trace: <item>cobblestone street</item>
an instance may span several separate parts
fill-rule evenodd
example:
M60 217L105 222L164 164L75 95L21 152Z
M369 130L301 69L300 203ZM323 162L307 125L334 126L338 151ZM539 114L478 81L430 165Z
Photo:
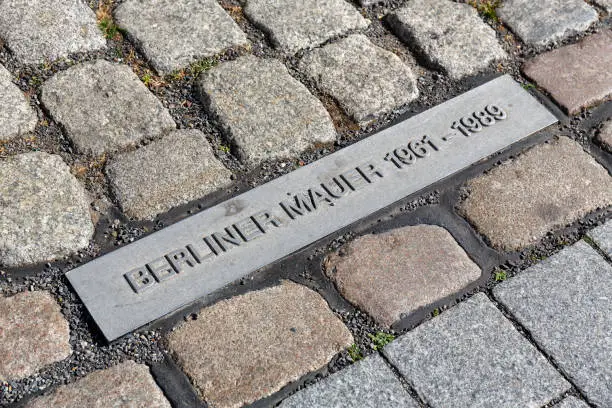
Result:
M612 0L0 0L0 407L280 408L611 408L612 399ZM495 80L513 87L558 122L526 132L535 108L509 105L520 118L484 102L451 126L455 134L425 135L384 157L397 170L415 169L412 178L444 173L398 201L380 187L368 201L385 203L343 225L335 219L361 207L331 199L364 200L355 186L391 176L372 165L371 157L352 157L351 172L339 175L332 191L323 182L323 159L346 167L342 153L369 141L374 151L382 133L391 130L412 118L423 118L418 127L445 123L452 117L439 106ZM100 265L97 278L112 272L101 260L120 252L135 255L164 232L178 251L158 253L152 245L149 262L119 272L131 295L171 293L155 320L113 311L139 328L112 334L94 305L109 296L122 296L93 281L86 296L73 281L81 267ZM195 217L221 207L226 218L251 208L239 198L273 181L287 183L280 204L288 219L261 211L217 233L196 230ZM194 277L188 270L250 242L282 227L311 240L285 255L286 242L255 246L252 254ZM332 235L285 224L322 206L335 209ZM453 155L479 158L466 167L435 155L453 137L471 143ZM213 282L215 290L192 301L193 288L176 289L175 276ZM497 135L518 134L494 154L476 155L495 123ZM323 190L304 185L301 197L290 182L311 171ZM222 281L238 263L255 265L239 278ZM198 233L209 254L184 243L187 234ZM259 264L259 251L279 253L274 263ZM122 306L146 309L148 303L124 300Z

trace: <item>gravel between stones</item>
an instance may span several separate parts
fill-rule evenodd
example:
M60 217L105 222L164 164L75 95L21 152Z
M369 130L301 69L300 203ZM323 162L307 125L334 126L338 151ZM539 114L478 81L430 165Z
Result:
M10 267L15 267L60 258L87 247L94 232L94 228L89 211L90 200L83 187L70 172L69 168L59 156L40 152L32 152L0 160L0 264Z

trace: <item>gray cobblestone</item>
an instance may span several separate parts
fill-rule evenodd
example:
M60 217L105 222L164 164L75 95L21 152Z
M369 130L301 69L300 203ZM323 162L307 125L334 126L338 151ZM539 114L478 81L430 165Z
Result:
M576 33L584 32L594 23L599 20L597 11L581 0L551 0L543 1L521 0L504 0L502 7L498 9L498 14L503 22L507 24L524 42L536 46L543 46L558 41Z
M612 257L612 220L608 220L605 224L598 227L590 231L588 235L597 245L602 250L609 256Z
M612 0L594 0L594 3L602 8L608 13L612 13Z
M388 20L394 32L406 43L410 46L414 45L428 62L435 67L440 68L454 78L461 78L487 69L492 62L505 59L507 55L498 42L494 30L482 21L474 8L466 4L457 3L447 0L410 0L406 6L389 15Z
M612 406L612 267L593 249L584 242L579 242L515 277L497 286L494 290L495 297L504 304L520 323L527 328L535 340L586 395L589 400L601 408Z
M96 17L93 11L81 0L5 0L0 3L0 38L5 40L9 48L22 63L34 64L65 57L72 53L95 51L106 47L106 41L97 26Z
M401 373L432 408L461 407L497 408L510 407L541 407L570 388L570 384L565 381L548 362L514 327L483 294L478 294L402 336L384 348L384 352Z
M89 211L89 198L84 189L71 173L69 168L59 156L40 152L33 152L15 156L0 160L0 264L13 267L40 262L62 257L87 247L94 231Z
M345 110L359 123L366 124L382 114L390 112L415 99L418 95L418 90L415 78L410 68L405 65L396 55L372 44L364 35L357 34L313 51L302 59L300 67L317 85L319 89L335 98Z
M418 408L417 404L404 389L394 374L379 355L372 355L364 360L360 361L349 367L288 398L281 404L280 408L377 408Z
M277 60L264 60L249 55L230 62L224 63L212 69L204 74L200 83L200 92L205 106L218 116L228 135L237 149L238 156L249 165L253 166L267 159L293 157L317 143L330 143L335 141L336 135L331 118L321 103L299 82L290 75L284 65Z
M589 405L575 397L571 396L570 396L566 398L561 402L553 406L555 407L552 408L589 408Z
M121 4L114 13L119 25L127 30L129 34L135 38L154 67L159 73L166 74L186 66L197 59L213 56L230 47L237 46L246 46L248 42L246 36L232 19L215 0L157 0L144 2L140 0L130 0Z
M307 2L300 0L287 0L280 2L273 0L248 0L244 11L247 17L264 30L270 37L275 46L292 53L305 48L311 48L321 44L333 37L347 32L351 30L365 28L369 25L369 21L363 18L353 6L344 0L311 0Z
M14 137L34 131L37 121L37 116L29 104L28 100L23 93L12 81L12 75L0 64L0 141L10 139Z
M201 132L197 130L179 130L169 134L163 139L133 152L122 154L113 159L106 169L116 196L123 210L128 216L140 219L149 219L176 206L201 197L229 184L231 173L214 157L211 147Z
M612 153L612 119L609 119L604 125L597 136L596 140L603 148Z
M174 121L162 104L145 86L129 66L116 64L101 60L91 63L86 63L75 66L57 74L43 84L41 100L56 121L62 124L68 136L73 142L79 152L99 154L113 151L135 144L145 138L159 137L177 127Z

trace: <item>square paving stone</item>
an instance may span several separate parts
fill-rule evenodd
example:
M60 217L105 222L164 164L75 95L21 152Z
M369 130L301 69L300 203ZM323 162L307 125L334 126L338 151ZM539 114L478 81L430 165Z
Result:
M565 249L548 259L526 270L516 277L501 284L494 289L494 295L531 334L536 343L551 357L587 397L589 401L602 408L612 406L612 267L592 248L584 242Z
M612 257L612 220L608 220L605 224L598 227L592 230L587 235L595 242L597 246L609 256Z
M118 25L123 28L135 39L157 72L164 74L186 67L193 61L218 54L230 47L247 45L249 40L234 21L215 0L130 0L121 4L114 13Z
M0 141L11 139L11 138L34 131L37 121L37 116L24 94L12 81L12 75L0 64Z
M249 19L267 33L275 47L293 53L305 48L311 48L321 44L334 37L353 30L366 28L369 24L353 6L344 0L285 0L281 1L273 0L247 0L244 12Z
M480 233L484 234L495 248L508 251L516 250L536 243L550 230L564 226L599 208L604 208L612 204L612 179L606 170L582 149L580 145L566 137L560 137L559 139L537 146L525 152L515 159L506 161L486 174L468 182L469 197L460 205L460 212L467 217Z
M603 127L597 135L596 140L604 149L611 153L612 153L612 119L606 122Z
M253 167L264 160L293 157L318 143L333 143L337 137L330 117L321 102L310 93L307 88L291 76L285 66L279 60L261 59L251 56L244 56L234 61L221 64L202 75L200 83L200 92L203 102L219 119L234 145L241 160Z
M373 355L361 361L289 397L281 404L280 408L390 408L418 408L418 405L405 390L393 372L379 355Z
M105 408L109 407L126 408L171 408L170 404L152 377L147 366L130 361L125 362L107 369L94 372L74 383L61 386L55 390L52 394L36 398L27 404L24 408Z
M113 190L123 211L130 217L141 219L149 219L176 206L204 196L229 184L231 174L213 154L212 150L203 133L197 130L179 130L171 133L161 140L133 152L120 154L109 163L106 169Z
M406 6L388 15L388 21L395 34L410 46L415 46L418 53L422 55L428 63L436 68L441 69L450 76L457 79L477 73L488 68L492 62L505 59L507 55L497 40L495 31L480 19L476 10L470 5L457 3L447 0L410 0Z
M313 51L301 60L300 69L316 83L317 87L337 100L346 112L358 122L365 125L380 115L394 110L414 100L419 95L415 78L410 68L403 63L398 56L372 44L365 35L357 34Z
M542 54L527 62L523 68L525 75L532 79L537 85L543 88L570 114L576 114L583 108L589 107L610 99L612 95L612 70L608 68L612 65L612 30L605 30L600 33L588 37L576 44L570 45Z
M406 315L461 290L481 276L481 270L468 256L445 228L432 225L418 225L406 227L375 235L367 235L356 239L328 258L325 263L326 274L335 282L337 288L345 298L365 311L382 324L389 326L406 314Z
M568 396L570 397L565 398L562 402L553 406L553 408L589 408L589 404L588 406L584 401L578 399L578 398L572 396Z
M106 41L98 27L94 12L82 0L2 0L0 4L0 39L4 40L11 51L22 63L30 64L41 63L47 60L55 60L67 56L72 53L97 51L106 47Z
M129 66L116 64L101 60L91 63L83 63L57 74L43 84L41 99L53 118L61 124L79 152L86 153L101 154L134 145L142 139L158 137L176 128L175 122L161 103L147 88Z
M594 23L598 21L598 12L582 0L542 0L538 1L528 0L504 0L501 7L496 10L500 19L512 29L525 43L539 47L561 40L574 34L584 32Z
M32 152L14 156L0 160L0 266L17 267L47 261L69 255L88 246L94 230L89 210L90 199L84 188L70 172L70 168L65 164L60 156L41 152Z
M514 327L483 293L476 295L402 336L384 348L383 352L429 406L433 408L468 408L541 407L572 387L548 362Z
M326 365L335 354L354 342L351 334L319 295L306 287L289 282L282 282L281 285L235 297L203 309L199 313L197 319L184 324L169 335L168 344L172 354L189 377L203 399L215 408L237 408L273 394L289 382L297 380L303 375Z
M10 297L0 297L0 381L11 379L16 379L34 374L45 366L69 357L72 352L69 342L70 338L69 326L60 311L60 307L48 292L38 291L21 293Z

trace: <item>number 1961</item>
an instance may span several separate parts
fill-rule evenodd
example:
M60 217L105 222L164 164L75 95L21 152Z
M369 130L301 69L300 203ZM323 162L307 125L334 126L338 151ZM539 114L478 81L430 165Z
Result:
M470 116L463 117L460 121L453 122L451 128L460 131L464 136L469 136L473 133L480 132L484 127L488 127L496 123L496 121L500 121L506 119L507 115L505 111L496 105L489 105L485 107L484 111L475 112Z

